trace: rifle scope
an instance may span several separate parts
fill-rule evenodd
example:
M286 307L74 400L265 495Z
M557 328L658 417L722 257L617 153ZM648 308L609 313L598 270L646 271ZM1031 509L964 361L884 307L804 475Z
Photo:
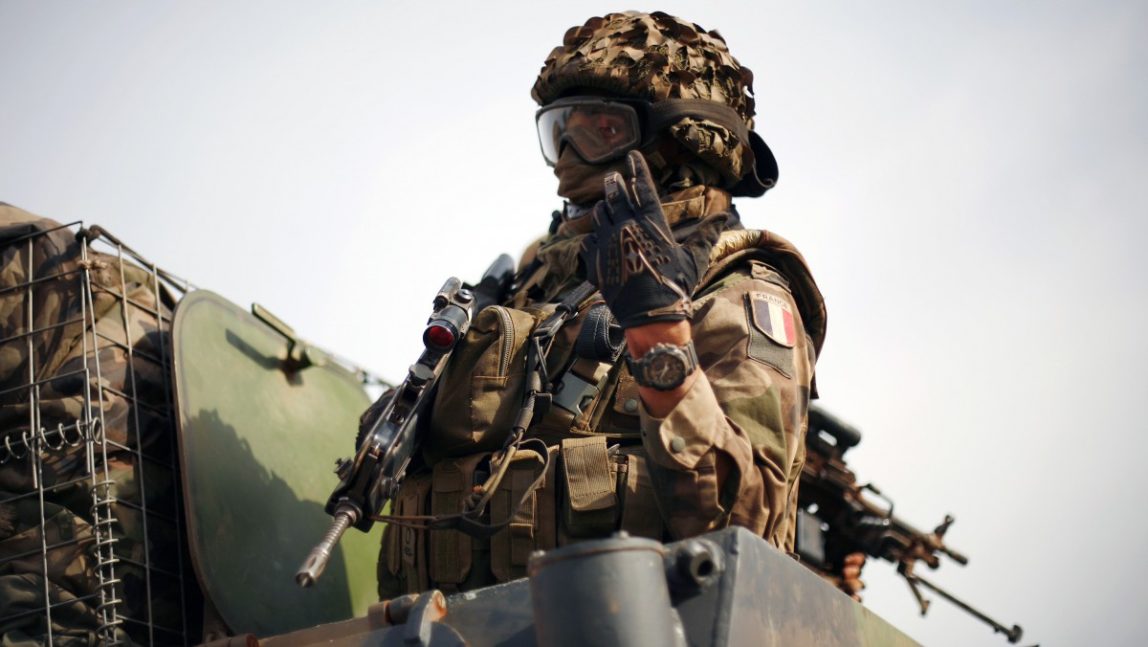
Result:
M858 429L838 418L824 409L817 405L811 405L809 409L809 428L808 433L826 432L835 440L842 453L860 443L861 439L861 433Z

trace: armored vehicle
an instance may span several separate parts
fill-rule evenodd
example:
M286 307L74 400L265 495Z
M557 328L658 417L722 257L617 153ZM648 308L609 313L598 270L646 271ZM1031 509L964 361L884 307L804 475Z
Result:
M369 532L330 530L333 492L357 467L334 460L351 452L360 414L384 386L367 372L299 338L289 326L258 305L247 310L163 271L101 227L54 223L0 204L0 273L0 417L0 634L7 644L282 645L911 645L913 641L795 560L743 529L732 528L668 545L623 534L532 555L527 579L449 596L435 590L378 602L375 581L380 524ZM922 534L862 506L841 457L850 444L840 422L819 417L814 431L837 439L808 477L822 480L832 471L837 490L811 488L832 518L808 517L803 555L815 562L836 551L860 549L911 565L919 560L935 567L944 529ZM833 504L833 491L869 524L855 543L843 545L818 534L850 525ZM322 537L322 566L304 564L307 587L297 586L299 565ZM984 618L1015 643L1021 633Z

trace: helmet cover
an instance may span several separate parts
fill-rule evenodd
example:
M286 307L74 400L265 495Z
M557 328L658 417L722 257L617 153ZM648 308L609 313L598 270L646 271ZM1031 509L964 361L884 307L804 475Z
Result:
M597 89L618 95L639 98L656 103L668 99L701 99L721 103L734 109L752 130L753 122L752 72L734 59L721 35L661 12L647 13L628 11L589 19L585 24L567 31L562 44L549 54L532 89L532 97L542 106L554 101L571 90ZM712 120L686 117L669 126L666 132L685 149L721 173L728 186L735 184L752 169L754 158L750 142L739 140L731 129Z

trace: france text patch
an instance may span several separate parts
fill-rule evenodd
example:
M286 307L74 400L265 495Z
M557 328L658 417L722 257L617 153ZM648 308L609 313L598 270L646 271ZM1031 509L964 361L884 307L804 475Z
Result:
M749 296L752 307L753 323L758 329L773 341L788 348L794 347L796 340L795 320L790 304L783 299L773 294L762 292L751 292Z

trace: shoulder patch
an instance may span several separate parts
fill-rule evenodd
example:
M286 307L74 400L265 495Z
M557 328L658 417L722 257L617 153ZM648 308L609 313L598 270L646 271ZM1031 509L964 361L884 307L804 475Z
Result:
M764 292L750 292L749 295L753 324L756 328L774 342L787 348L793 348L797 339L796 335L795 320L791 305L785 300L775 295Z
M748 356L771 367L787 378L793 378L795 374L795 350L796 335L794 328L795 321L790 305L782 298L772 294L754 291L745 294L744 304L745 314L748 321ZM785 323L787 316L790 323L788 329Z

